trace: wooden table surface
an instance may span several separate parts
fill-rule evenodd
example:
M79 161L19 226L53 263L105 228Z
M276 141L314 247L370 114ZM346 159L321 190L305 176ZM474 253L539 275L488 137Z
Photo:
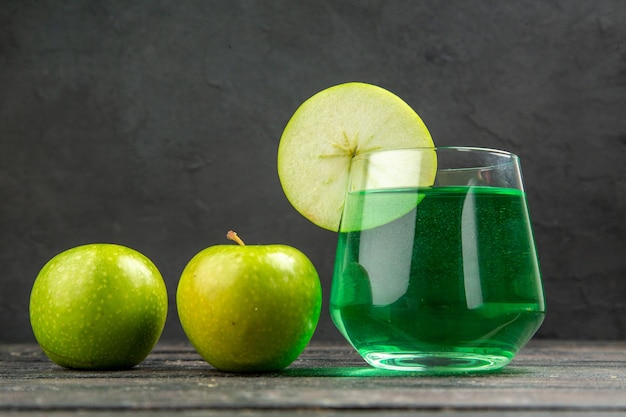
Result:
M494 374L459 376L426 376L413 373L382 371L368 367L347 344L313 344L285 371L267 374L233 374L218 372L203 361L189 345L160 343L145 361L131 370L110 372L74 371L61 368L51 363L36 345L0 345L0 415L82 415L89 416L126 415L141 416L145 415L220 416L228 415L269 416L297 415L346 416L379 414L392 417L419 414L423 416L622 416L626 416L626 342L590 342L534 340L526 347L507 368Z

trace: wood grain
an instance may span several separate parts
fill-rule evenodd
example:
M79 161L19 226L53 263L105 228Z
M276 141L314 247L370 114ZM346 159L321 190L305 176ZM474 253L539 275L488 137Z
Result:
M203 361L189 345L161 343L143 363L131 370L110 372L75 371L61 368L50 362L36 345L0 345L0 415L37 415L44 411L49 415L59 414L90 415L132 414L137 415L230 415L237 412L246 415L359 415L380 412L386 416L405 415L419 410L424 415L448 416L509 415L557 416L582 415L610 416L626 414L626 342L569 342L537 340L530 343L507 368L497 373L444 377L376 370L367 366L351 348L344 344L312 344L290 368L281 372L265 374L235 374L216 371Z

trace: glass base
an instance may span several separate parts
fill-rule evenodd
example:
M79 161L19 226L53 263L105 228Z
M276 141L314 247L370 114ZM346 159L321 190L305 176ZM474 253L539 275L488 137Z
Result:
M502 368L512 361L510 357L504 356L457 352L394 352L390 353L386 352L371 352L363 355L363 358L372 366L380 369L434 373L461 373L494 371Z

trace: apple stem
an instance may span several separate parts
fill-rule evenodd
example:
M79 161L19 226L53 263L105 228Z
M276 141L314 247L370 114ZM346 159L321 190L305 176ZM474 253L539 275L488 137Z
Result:
M242 246L245 246L245 244L241 238L237 235L237 233L231 230L229 231L228 231L226 236L227 238L228 239L233 241L237 243Z

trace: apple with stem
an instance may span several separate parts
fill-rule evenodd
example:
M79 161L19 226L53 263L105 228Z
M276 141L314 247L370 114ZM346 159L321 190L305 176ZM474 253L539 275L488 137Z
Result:
M167 293L164 281L156 266L144 255L128 247L111 244L90 244L69 249L53 257L40 271L32 287L29 310L32 329L37 341L46 355L60 366L79 369L108 370L131 368L145 359L157 342L165 325L168 303Z
M206 248L193 257L183 270L177 289L177 306L180 322L189 340L201 356L211 365L219 370L235 372L260 372L281 370L291 364L305 348L313 335L319 319L321 304L321 286L317 272L310 260L300 250L284 245L245 245L235 232L229 231L226 238L235 241L238 245L217 245Z

